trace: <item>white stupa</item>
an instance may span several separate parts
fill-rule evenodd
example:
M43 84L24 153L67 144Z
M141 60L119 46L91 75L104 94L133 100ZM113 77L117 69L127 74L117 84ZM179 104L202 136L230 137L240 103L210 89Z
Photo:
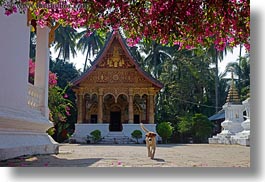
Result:
M243 116L244 108L244 107L240 101L237 90L236 89L234 83L233 72L231 73L232 77L231 84L228 95L225 105L223 105L223 109L225 110L225 121L222 122L221 125L223 129L222 129L221 133L220 133L213 137L208 139L208 140L210 144L218 143L225 144L232 144L232 136L236 135L236 133L243 131L243 127L241 125L244 120Z

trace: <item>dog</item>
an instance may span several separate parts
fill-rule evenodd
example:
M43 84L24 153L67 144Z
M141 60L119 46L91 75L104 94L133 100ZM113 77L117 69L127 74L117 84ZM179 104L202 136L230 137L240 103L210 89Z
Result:
M142 123L140 123L140 125L142 129L146 134L145 133L146 138L145 138L147 150L148 150L148 157L151 157L149 158L154 159L154 157L156 149L156 133L150 131L146 129Z

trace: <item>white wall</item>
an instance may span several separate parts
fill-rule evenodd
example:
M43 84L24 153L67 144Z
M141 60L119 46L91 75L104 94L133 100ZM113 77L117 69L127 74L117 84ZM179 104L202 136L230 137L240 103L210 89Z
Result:
M30 109L27 103L28 99L28 80L29 58L29 27L27 27L27 15L18 13L13 14L9 16L4 15L3 8L0 8L0 140L0 160L3 160L20 156L26 155L45 154L58 153L59 149L57 143L54 142L52 138L47 135L46 130L53 125L49 120L42 115L40 111L36 110Z
M110 133L109 128L109 124L75 124L75 131L72 137L73 139L77 139L77 141L81 142L85 142L85 140L90 133L95 130L100 130L101 132L102 137L104 137L108 135ZM131 134L134 130L138 130L142 131L142 139L139 139L139 141L141 141L145 139L145 134L143 130L141 128L139 124L123 124L123 129L121 133L125 136L126 136L132 139ZM156 130L156 124L144 124L145 127L150 131L157 133ZM161 140L161 139L157 134L157 140Z
M2 106L16 108L23 108L27 107L27 87L28 71L29 49L29 27L26 26L26 21L27 17L15 13L9 16L5 16L3 8L0 8L0 20L1 24L0 43L0 107Z

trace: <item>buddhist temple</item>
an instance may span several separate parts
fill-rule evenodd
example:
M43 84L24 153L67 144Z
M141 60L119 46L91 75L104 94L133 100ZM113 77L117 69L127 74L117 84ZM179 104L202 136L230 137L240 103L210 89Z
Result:
M133 130L137 129L141 130L139 126L140 122L144 123L151 130L155 130L154 114L155 112L155 96L163 86L160 82L156 80L144 71L130 52L123 38L120 33L115 31L108 38L105 45L93 63L93 65L82 75L73 81L73 91L76 93L78 113L76 128L74 136L83 137L90 132L96 129L100 130L103 136L115 132L120 135L130 137Z

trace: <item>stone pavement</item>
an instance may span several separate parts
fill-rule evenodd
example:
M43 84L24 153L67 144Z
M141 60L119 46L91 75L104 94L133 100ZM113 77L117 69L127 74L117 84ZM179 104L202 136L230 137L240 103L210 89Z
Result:
M236 145L194 144L172 144L168 145L162 144L158 144L154 161L147 157L147 150L144 144L126 145L90 145L68 144L60 144L60 153L56 155L48 155L26 156L21 157L4 161L0 161L0 166L13 167L250 167L250 147Z

